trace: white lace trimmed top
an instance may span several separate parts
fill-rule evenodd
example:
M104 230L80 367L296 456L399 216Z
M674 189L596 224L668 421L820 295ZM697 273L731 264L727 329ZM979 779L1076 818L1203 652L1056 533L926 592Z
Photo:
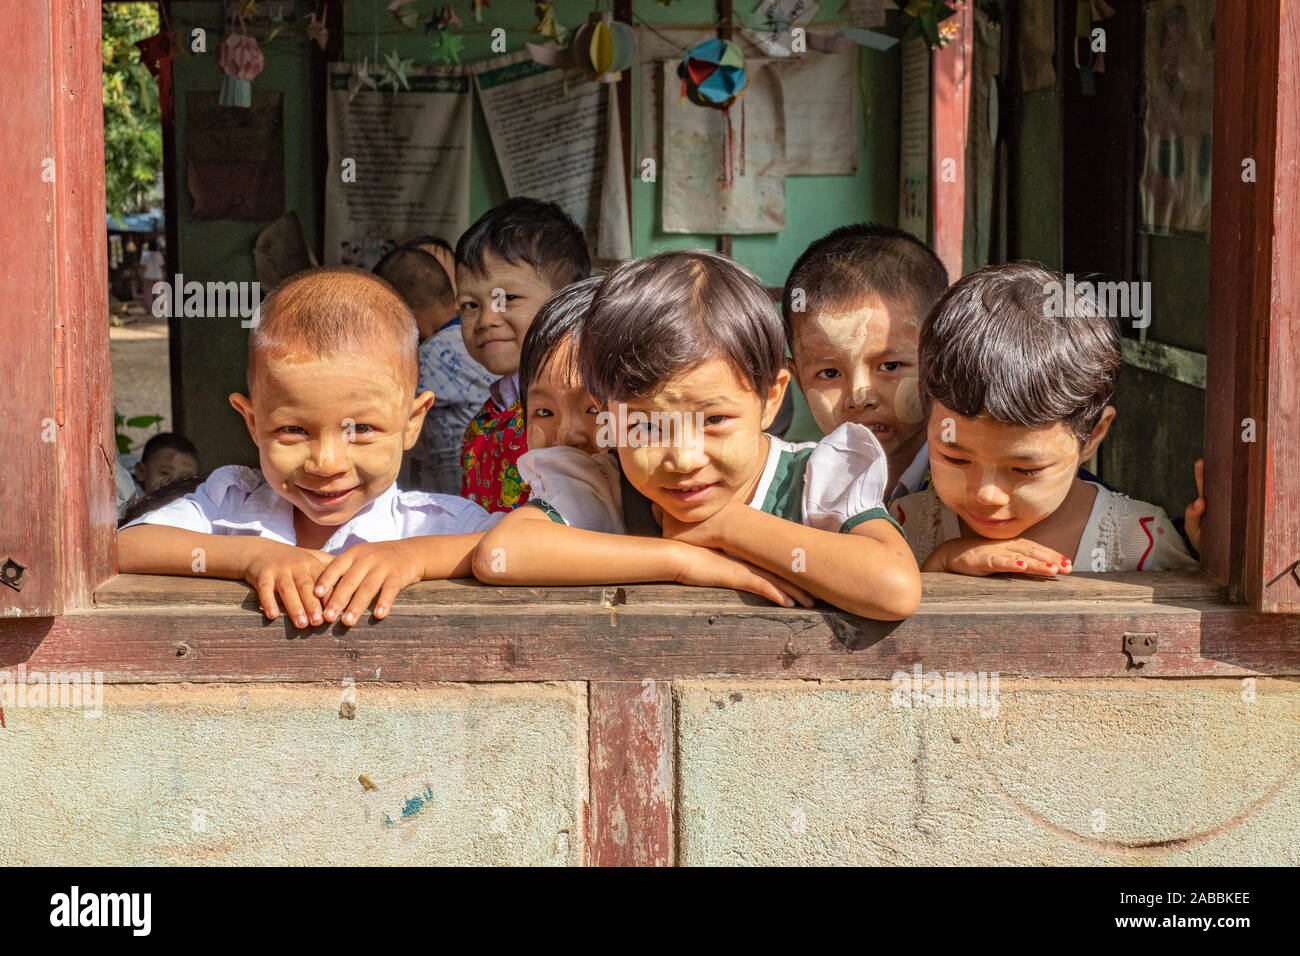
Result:
M1198 565L1187 550L1181 537L1162 508L1095 484L1097 492L1089 518L1082 533L1073 564L1078 571L1110 572L1196 569ZM932 488L895 500L889 508L903 529L918 564L922 564L940 544L962 536L958 516L940 500Z

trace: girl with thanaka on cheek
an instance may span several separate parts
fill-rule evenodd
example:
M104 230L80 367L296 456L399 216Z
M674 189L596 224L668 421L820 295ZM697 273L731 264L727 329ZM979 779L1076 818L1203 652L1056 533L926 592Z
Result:
M723 256L701 252L671 252L621 264L604 279L581 326L578 354L579 377L599 404L596 443L616 447L621 473L613 526L592 530L611 509L591 507L592 486L538 460L532 499L483 538L474 558L475 575L494 584L602 584L663 580L747 590L788 606L818 598L855 614L882 619L906 618L919 603L919 574L900 533L882 506L888 470L884 453L866 427L846 423L821 442L793 445L764 433L777 413L788 381L783 327L756 276Z
M121 572L208 575L245 580L256 588L267 618L277 618L277 594L293 624L301 628L339 620L351 626L373 599L375 618L385 617L397 592L417 580L467 576L473 549L492 519L481 507L454 496L398 490L395 484L404 451L412 447L435 396L429 391L416 396L416 327L413 315L390 286L371 275L350 268L320 268L300 273L279 287L262 305L260 320L249 337L248 394L230 395L259 451L260 469L232 465L217 469L194 492L136 520L118 532L118 561Z
M1094 454L1116 414L1109 404L1123 360L1118 326L1084 295L1060 305L1055 297L1065 285L1062 277L1033 264L1015 263L984 268L957 281L940 300L922 328L920 337L921 397L927 412L933 488L895 501L891 507L923 569L977 575L1011 571L1050 577L1075 570L1106 571L1186 569L1197 567L1164 511L1157 506L1129 498L1079 474L1080 464Z
M886 452L889 468L888 500L921 490L930 483L925 423L919 401L917 350L921 322L949 284L944 265L930 248L902 229L871 224L855 224L839 228L811 244L795 263L786 284L781 308L792 353L791 369L819 428L827 435L847 421L866 426Z

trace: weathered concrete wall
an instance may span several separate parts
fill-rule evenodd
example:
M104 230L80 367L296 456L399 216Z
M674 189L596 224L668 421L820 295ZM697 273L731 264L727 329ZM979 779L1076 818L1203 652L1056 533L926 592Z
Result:
M588 794L586 684L360 685L354 719L342 719L338 685L105 686L103 715L92 718L70 709L6 708L6 729L0 731L0 864L366 864L411 863L576 864L581 862L583 813ZM362 773L380 789L367 792L357 778Z
M978 708L893 706L890 682L697 683L679 685L680 860L692 864L784 863L1013 864L1300 864L1300 684L1281 680L1258 680L1250 703L1240 681L1133 680L1000 681L996 716L982 716ZM1176 840L1207 831L1221 834L1187 848L1154 847L1140 855L1108 844ZM1280 791L1256 809L1251 805L1280 783Z
M1262 679L1244 699L1241 681L1000 681L997 708L897 707L888 681L677 682L679 859L688 864L801 863L1015 864L1300 864L1300 682ZM106 686L103 715L93 719L76 710L8 707L0 737L0 864L215 863L581 863L588 789L586 685L569 684L359 685L355 720L342 719L336 685ZM1127 845L1186 839L1136 852ZM364 772L380 789L366 792L357 777Z

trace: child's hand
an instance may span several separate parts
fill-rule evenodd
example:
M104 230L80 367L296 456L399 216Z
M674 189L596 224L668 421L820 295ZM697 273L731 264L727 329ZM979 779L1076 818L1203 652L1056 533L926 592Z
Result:
M421 546L412 540L357 544L337 555L317 580L314 594L322 599L329 595L324 612L324 620L333 621L340 618L345 626L352 626L374 599L374 619L381 619L386 616L396 595L407 586L424 579L425 555Z
M275 620L279 614L275 595L279 594L287 615L297 628L304 628L324 623L321 603L313 592L320 573L334 560L331 555L264 539L258 539L244 570L243 579L257 590L262 609L269 620Z
M714 550L685 544L682 549L679 569L675 579L678 583L697 586L725 588L748 591L787 607L793 607L797 603L807 607L814 602L808 593L775 574L741 560Z
M1203 483L1204 459L1198 459L1194 465L1194 472L1197 488L1197 498L1186 507L1184 515L1185 522L1184 529L1193 547L1199 553L1201 549L1201 524L1206 508L1206 504L1203 493Z
M922 571L943 571L974 576L985 576L998 573L1023 573L1049 577L1072 572L1071 560L1055 551L1028 539L1021 538L1002 540L967 537L944 542L927 560Z

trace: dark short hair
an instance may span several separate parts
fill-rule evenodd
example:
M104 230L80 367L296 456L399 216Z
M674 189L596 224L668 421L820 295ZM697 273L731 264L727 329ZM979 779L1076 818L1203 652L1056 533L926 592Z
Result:
M174 479L145 494L130 504L125 510L118 526L123 527L140 516L152 512L177 499L194 492L207 478L202 475L192 475Z
M804 312L816 312L853 305L874 298L913 309L918 318L923 318L948 286L947 269L932 249L908 232L893 227L863 223L840 227L812 243L795 262L785 285L782 301L782 314L792 347L795 316ZM803 289L805 309L797 313L792 306L794 289Z
M585 386L600 404L650 394L672 377L715 357L732 362L741 380L749 383L761 398L772 388L785 364L786 339L781 321L759 278L747 269L722 255L701 251L671 251L620 264L609 273L600 286L583 327L578 369Z
M604 276L591 276L556 291L538 310L523 339L519 368L519 393L527 414L527 393L531 383L566 341L573 344L574 363L570 371L576 372L576 357L581 325L589 311L596 291L603 280Z
M402 246L385 254L373 268L372 273L390 283L412 310L420 310L437 306L455 306L455 300L450 279L444 268L432 254L418 247Z
M153 435L146 443L140 458L140 462L146 462L154 455L164 450L171 449L191 455L198 461L198 451L192 441L182 434L171 432L164 432Z
M1064 423L1081 442L1093 431L1112 396L1122 364L1121 339L1117 321L1105 315L1094 299L1075 290L1068 299L1065 277L1033 263L1012 263L986 267L961 278L942 296L922 326L919 353L919 391L927 411L935 401L966 418L986 415L995 422L1028 426Z
M526 263L557 289L586 277L590 271L590 257L583 231L557 204L526 197L515 197L502 202L485 213L460 237L455 250L455 261L475 273L483 273L486 255L492 254L511 264Z
M409 239L402 243L400 248L419 248L428 245L432 245L444 250L448 253L454 255L454 247L446 240L441 237L429 234L425 234Z

